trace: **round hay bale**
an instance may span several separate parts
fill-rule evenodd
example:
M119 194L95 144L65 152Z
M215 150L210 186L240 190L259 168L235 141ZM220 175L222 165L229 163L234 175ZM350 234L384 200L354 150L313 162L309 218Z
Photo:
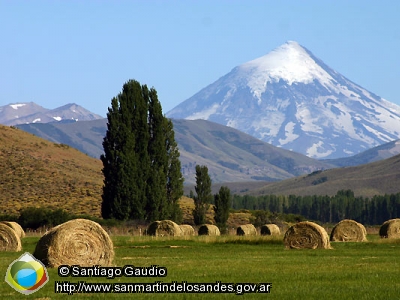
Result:
M261 231L261 235L280 235L280 231L279 227L275 224L266 224L262 226L261 225L260 233Z
M20 238L17 232L9 226L3 223L0 223L0 251L21 251L22 249Z
M25 237L25 233L23 229L17 222L7 221L0 222L12 228L17 234L20 238L21 238Z
M178 226L181 228L181 229L184 236L193 236L195 235L195 231L193 227L191 225L183 224Z
M59 225L46 232L40 239L37 244L33 255L44 263L47 267L57 267L61 265L69 265L92 266L96 265L103 266L111 266L114 256L113 243L106 231L97 223L86 219L74 219Z
M358 242L367 241L366 235L366 231L365 227L361 224L353 220L345 219L336 224L332 230L330 237L330 241L354 242Z
M214 225L208 224L204 224L200 226L198 230L198 235L219 236L220 236L220 231L218 227Z
M148 235L157 236L182 236L183 234L182 229L174 222L170 220L164 220L160 221L156 221L150 224L147 229L147 233Z
M381 226L379 232L380 237L383 238L388 238L399 239L400 237L400 219L396 218L398 219L391 219L384 222Z
M329 249L331 248L328 235L325 229L317 224L309 221L303 221L305 222L300 222L290 227L286 232L284 236L284 243L286 248L297 249L314 249L318 248L325 249Z
M237 235L243 236L244 235L249 236L253 235L257 235L257 230L253 224L244 224L246 225L242 225L237 228Z

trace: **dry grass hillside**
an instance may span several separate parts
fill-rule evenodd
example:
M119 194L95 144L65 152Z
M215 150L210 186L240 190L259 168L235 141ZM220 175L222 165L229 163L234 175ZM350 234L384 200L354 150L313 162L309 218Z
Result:
M371 163L353 167L338 168L316 172L282 181L268 184L261 188L252 190L249 194L258 195L265 195L269 194L282 195L328 195L333 196L340 190L352 190L356 196L371 197L375 195L394 194L400 192L400 154L389 158Z
M100 209L102 182L101 161L88 156L64 144L56 144L37 137L33 135L12 127L0 126L0 180L1 184L0 193L0 214L17 214L21 208L30 207L45 207L62 208L69 212L76 214L89 214L100 217Z

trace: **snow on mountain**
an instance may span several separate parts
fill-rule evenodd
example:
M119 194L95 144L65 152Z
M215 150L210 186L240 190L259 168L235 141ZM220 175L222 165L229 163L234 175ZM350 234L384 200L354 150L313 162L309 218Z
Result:
M14 125L20 123L24 123L24 118L34 113L42 113L46 111L46 109L32 102L27 103L13 103L6 105L0 107L0 124L9 125Z
M331 83L333 79L326 71L322 69L298 43L294 42L288 42L270 53L262 57L246 63L240 66L241 71L248 79L248 85L256 98L261 102L261 95L266 91L268 82L278 82L282 80L286 81L289 86L295 83L301 83L308 84L317 79L324 87L333 86Z
M91 120L102 119L102 117L93 113L74 103L65 105L54 109L46 109L32 102L27 103L15 103L3 106L0 107L0 124L7 125L11 125L35 123L44 123L64 121L71 121L75 122L79 120Z
M236 67L230 72L179 105L167 113L169 118L205 119L236 128L269 143L316 158L335 158L353 155L368 149L400 138L400 107L370 92L346 78L326 65L309 51L296 42L289 41L266 55Z
M20 107L22 107L26 105L27 104L24 103L20 104L10 104L9 106L16 110Z
M80 120L84 121L95 120L103 117L100 116L95 114L76 104L72 103L73 104L68 104L52 110L47 113L50 116L55 120L57 121L66 120L72 120L76 121Z

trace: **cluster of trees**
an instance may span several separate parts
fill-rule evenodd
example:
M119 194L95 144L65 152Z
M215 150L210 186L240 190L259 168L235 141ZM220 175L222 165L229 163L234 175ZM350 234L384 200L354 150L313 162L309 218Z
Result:
M163 115L161 106L154 88L148 89L147 85L142 85L137 81L131 80L123 85L122 91L118 96L113 98L107 116L107 131L103 141L104 154L100 157L103 164L104 181L101 212L104 219L153 221L167 219L180 223L182 214L178 201L183 194L183 179L179 157L179 151L175 140L172 121ZM206 224L206 214L211 202L215 200L215 221L222 231L226 231L226 223L229 216L229 208L231 201L230 190L223 186L219 193L213 196L211 192L211 180L209 176L207 167L196 165L196 194L193 198L195 203L193 214L195 224Z
M334 196L294 196L296 195L284 196L269 195L254 197L256 196L242 196L234 195L232 201L232 207L236 209L265 210L278 213L293 214L298 214L303 216L308 219L319 221L323 223L336 223L344 219L352 219L361 223L371 225L378 225L389 219L400 217L400 193L380 196L374 196L373 198L355 197L353 191L349 190L341 190Z
M130 80L123 85L122 91L118 96L113 98L107 114L107 131L103 141L104 153L101 157L103 168L104 182L101 211L103 219L132 220L138 220L151 221L165 219L169 219L179 222L182 216L178 201L183 193L183 179L179 157L179 151L175 140L172 121L165 117L162 113L162 109L155 88L150 89L145 85L141 85L138 81Z

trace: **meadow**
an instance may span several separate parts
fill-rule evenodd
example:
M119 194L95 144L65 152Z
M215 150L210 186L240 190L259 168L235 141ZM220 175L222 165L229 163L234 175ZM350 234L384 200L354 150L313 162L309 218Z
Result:
M284 248L282 237L247 237L227 236L213 237L205 236L183 237L157 237L121 235L117 236L112 235L115 251L115 266L122 267L126 265L132 265L136 267L149 267L154 265L167 268L167 277L118 277L111 279L100 277L60 277L57 273L57 269L48 269L50 281L41 289L28 297L32 299L43 300L68 298L105 299L126 299L134 297L138 299L230 299L238 297L242 299L392 299L398 299L400 287L399 277L400 261L400 240L380 239L377 234L368 234L368 242L356 243L332 242L332 250L289 250ZM239 295L232 293L210 293L194 294L172 293L156 294L152 293L136 295L128 294L56 294L54 290L56 281L99 283L154 283L158 281L165 283L177 282L198 283L270 283L270 293L246 293ZM0 267L2 274L5 274L9 264L25 252L33 252L39 236L29 236L22 239L23 252L2 252L0 258ZM17 299L25 297L15 291L3 280L0 285L0 299Z

